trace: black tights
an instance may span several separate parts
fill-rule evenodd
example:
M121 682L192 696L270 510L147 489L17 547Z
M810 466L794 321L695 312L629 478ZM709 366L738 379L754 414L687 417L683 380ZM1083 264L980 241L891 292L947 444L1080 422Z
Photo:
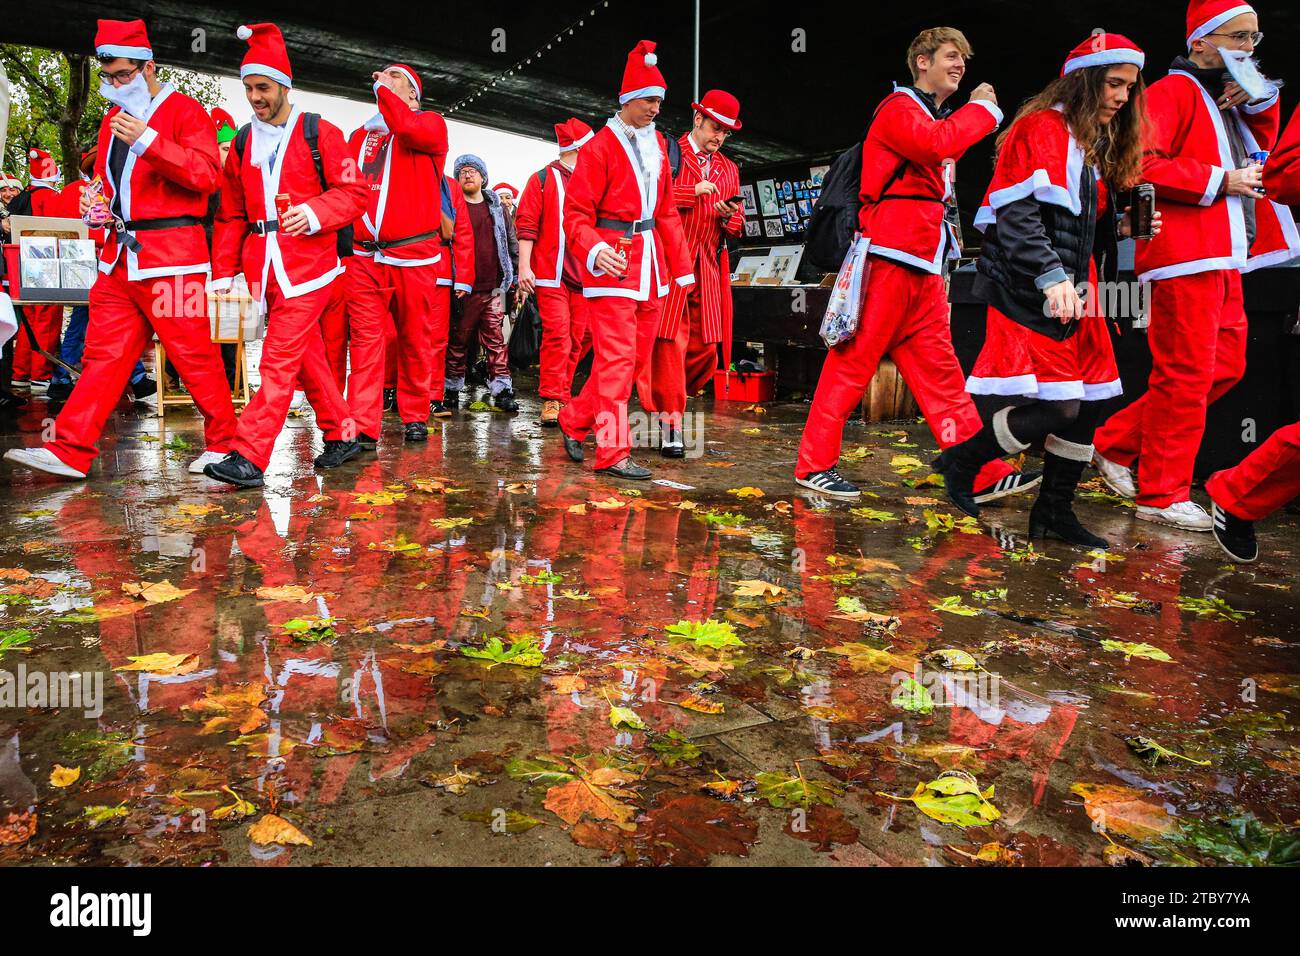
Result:
M1051 434L1065 441L1080 445L1091 445L1100 419L1100 402L1072 399L1059 401L1037 400L1012 408L1007 416L1007 425L1012 435L1022 444L1031 445L1041 441Z

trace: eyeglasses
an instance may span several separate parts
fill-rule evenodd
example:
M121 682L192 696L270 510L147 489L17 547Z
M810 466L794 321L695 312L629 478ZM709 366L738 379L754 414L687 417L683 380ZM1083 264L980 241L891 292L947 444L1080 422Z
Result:
M1238 44L1244 45L1248 40L1255 46L1261 45L1265 35L1261 32L1241 31L1232 33L1211 33L1207 36L1220 36L1229 38Z
M118 71L113 73L106 72L102 70L97 71L101 80L108 82L116 86L123 85L130 82L136 74L142 70L142 67L134 67L130 69Z

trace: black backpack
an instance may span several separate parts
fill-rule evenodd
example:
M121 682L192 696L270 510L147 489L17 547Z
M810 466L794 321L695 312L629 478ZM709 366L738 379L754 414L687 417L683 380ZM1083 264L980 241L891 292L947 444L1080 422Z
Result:
M319 149L319 127L320 115L307 112L302 114L301 123L304 137L311 152L322 191L329 189L324 173L322 159ZM336 232L337 253L340 258L353 256L354 226L350 223ZM234 149L241 162L248 139L251 134L251 124L245 124L238 132L234 141Z
M871 128L869 124L861 139L834 160L824 177L821 194L808 225L804 257L814 266L826 272L839 272L854 235L859 230L860 199L863 146ZM907 165L905 161L882 189L882 193L900 177ZM878 107L872 118L872 123L885 104L894 97L891 93Z

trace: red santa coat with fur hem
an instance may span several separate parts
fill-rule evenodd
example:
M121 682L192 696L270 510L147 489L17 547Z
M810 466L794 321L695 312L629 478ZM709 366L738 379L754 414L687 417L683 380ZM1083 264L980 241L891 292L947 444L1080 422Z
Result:
M531 260L537 286L544 288L559 288L563 283L567 244L563 229L563 211L566 189L565 180L573 174L564 168L561 161L557 159L548 164L544 183L539 170L530 176L523 190L516 215L516 229L519 240L532 240L534 244Z
M376 131L375 153L382 151L382 168L370 176L364 169L365 151L372 132L363 127L353 132L348 148L368 182L369 195L366 209L354 225L354 240L393 241L439 230L441 219L440 183L448 150L446 121L437 112L412 110L392 89L375 84L379 112L389 132ZM440 238L436 234L422 241L370 253L355 245L354 254L374 257L376 262L403 267L435 264L441 258Z
M663 134L655 133L661 162L655 195L645 196L631 142L612 125L606 125L582 148L564 203L564 231L583 267L583 292L587 298L620 297L643 301L666 295L672 282L688 286L695 280L673 192L673 181ZM601 247L619 251L620 231L597 226L598 219L632 222L655 218L654 229L634 235L628 254L628 271L623 279L596 269L595 259Z
M1287 205L1300 205L1300 107L1297 107L1265 166L1264 175L1264 185L1267 193L1274 201Z
M442 253L438 263L438 273L437 286L454 287L455 291L471 292L475 279L474 244L472 225L463 192L458 182L452 177L444 175L448 195L455 213L450 250L447 242L441 241ZM441 214L449 215L444 203Z
M220 162L212 120L200 103L165 84L148 109L145 132L127 152L121 183L114 181L108 166L110 148L128 148L111 134L111 119L121 111L117 106L109 110L100 126L95 171L104 185L104 197L110 204L120 191L122 216L126 221L207 215L209 195L220 186ZM110 273L124 251L130 280L209 271L209 252L204 228L198 225L140 232L136 237L142 248L137 253L118 244L116 231L109 229L100 256L100 272Z
M696 196L696 185L705 179L705 171L687 133L679 139L682 161L674 187L675 198L699 290L701 305L702 338L705 343L730 343L733 315L730 283L729 256L721 236L738 237L744 230L744 211L740 208L724 222L714 208L717 202L740 194L739 172L736 164L719 152L714 153L708 165L707 179L718 187L717 193ZM674 285L664 305L658 333L659 338L673 340L685 318L688 289Z
M1247 152L1272 150L1281 122L1278 96L1261 104L1220 111L1207 91L1189 74L1175 69L1148 89L1146 97L1150 125L1143 177L1155 186L1163 214L1163 230L1157 238L1137 243L1136 270L1142 282L1217 270L1250 271L1300 256L1300 238L1289 210L1268 199L1255 200L1256 240L1247 250L1245 220L1240 196L1218 196L1225 176L1235 166L1225 123L1239 126Z
M319 123L319 149L328 190L323 191L310 149L301 130L301 111L293 107L274 162L259 168L252 166L258 132L255 126L241 156L232 148L224 170L221 201L214 228L213 278L216 283L242 272L255 299L264 302L266 285L273 277L286 298L294 298L326 286L344 270L337 255L336 232L357 218L365 208L368 192L367 183L355 174L354 162L340 130L323 119ZM316 228L309 234L282 237L277 231L261 235L249 231L248 223L276 219L275 195L287 192L293 204L305 206Z

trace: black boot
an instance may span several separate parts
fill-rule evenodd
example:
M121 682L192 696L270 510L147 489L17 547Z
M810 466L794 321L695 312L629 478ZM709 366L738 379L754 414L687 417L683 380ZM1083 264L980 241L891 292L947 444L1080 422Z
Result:
M364 451L377 451L378 439L370 436L365 433L359 433L356 438L356 442Z
M405 424L404 431L404 440L407 442L424 442L428 440L428 430L425 422L411 422Z
M1057 539L1076 546L1094 550L1109 550L1109 541L1092 533L1081 524L1073 510L1074 495L1083 472L1091 458L1091 447L1062 442L1049 435L1048 444L1050 449L1054 441L1069 449L1079 449L1081 456L1086 449L1087 457L1084 461L1062 457L1050 450L1046 454L1041 491L1030 512L1029 535L1031 539Z
M585 457L582 442L579 440L562 433L564 448L571 460L577 463L582 463Z
M330 469L338 467L361 454L363 450L362 445L357 441L333 440L326 440L323 453L313 461L317 469Z
M973 517L980 516L980 506L976 501L974 484L978 473L984 465L1008 452L1000 443L993 425L988 425L970 439L947 449L936 458L932 465L933 469L944 476L947 496L960 510Z
M499 410L504 412L513 413L517 412L519 407L512 388L505 388L492 397L492 405Z
M204 474L213 479L242 488L254 488L263 486L263 471L238 452L231 452L224 460L206 465L203 470Z
M445 409L450 410L458 410L460 406L460 392L456 389L447 388L444 393L444 397L442 403Z

